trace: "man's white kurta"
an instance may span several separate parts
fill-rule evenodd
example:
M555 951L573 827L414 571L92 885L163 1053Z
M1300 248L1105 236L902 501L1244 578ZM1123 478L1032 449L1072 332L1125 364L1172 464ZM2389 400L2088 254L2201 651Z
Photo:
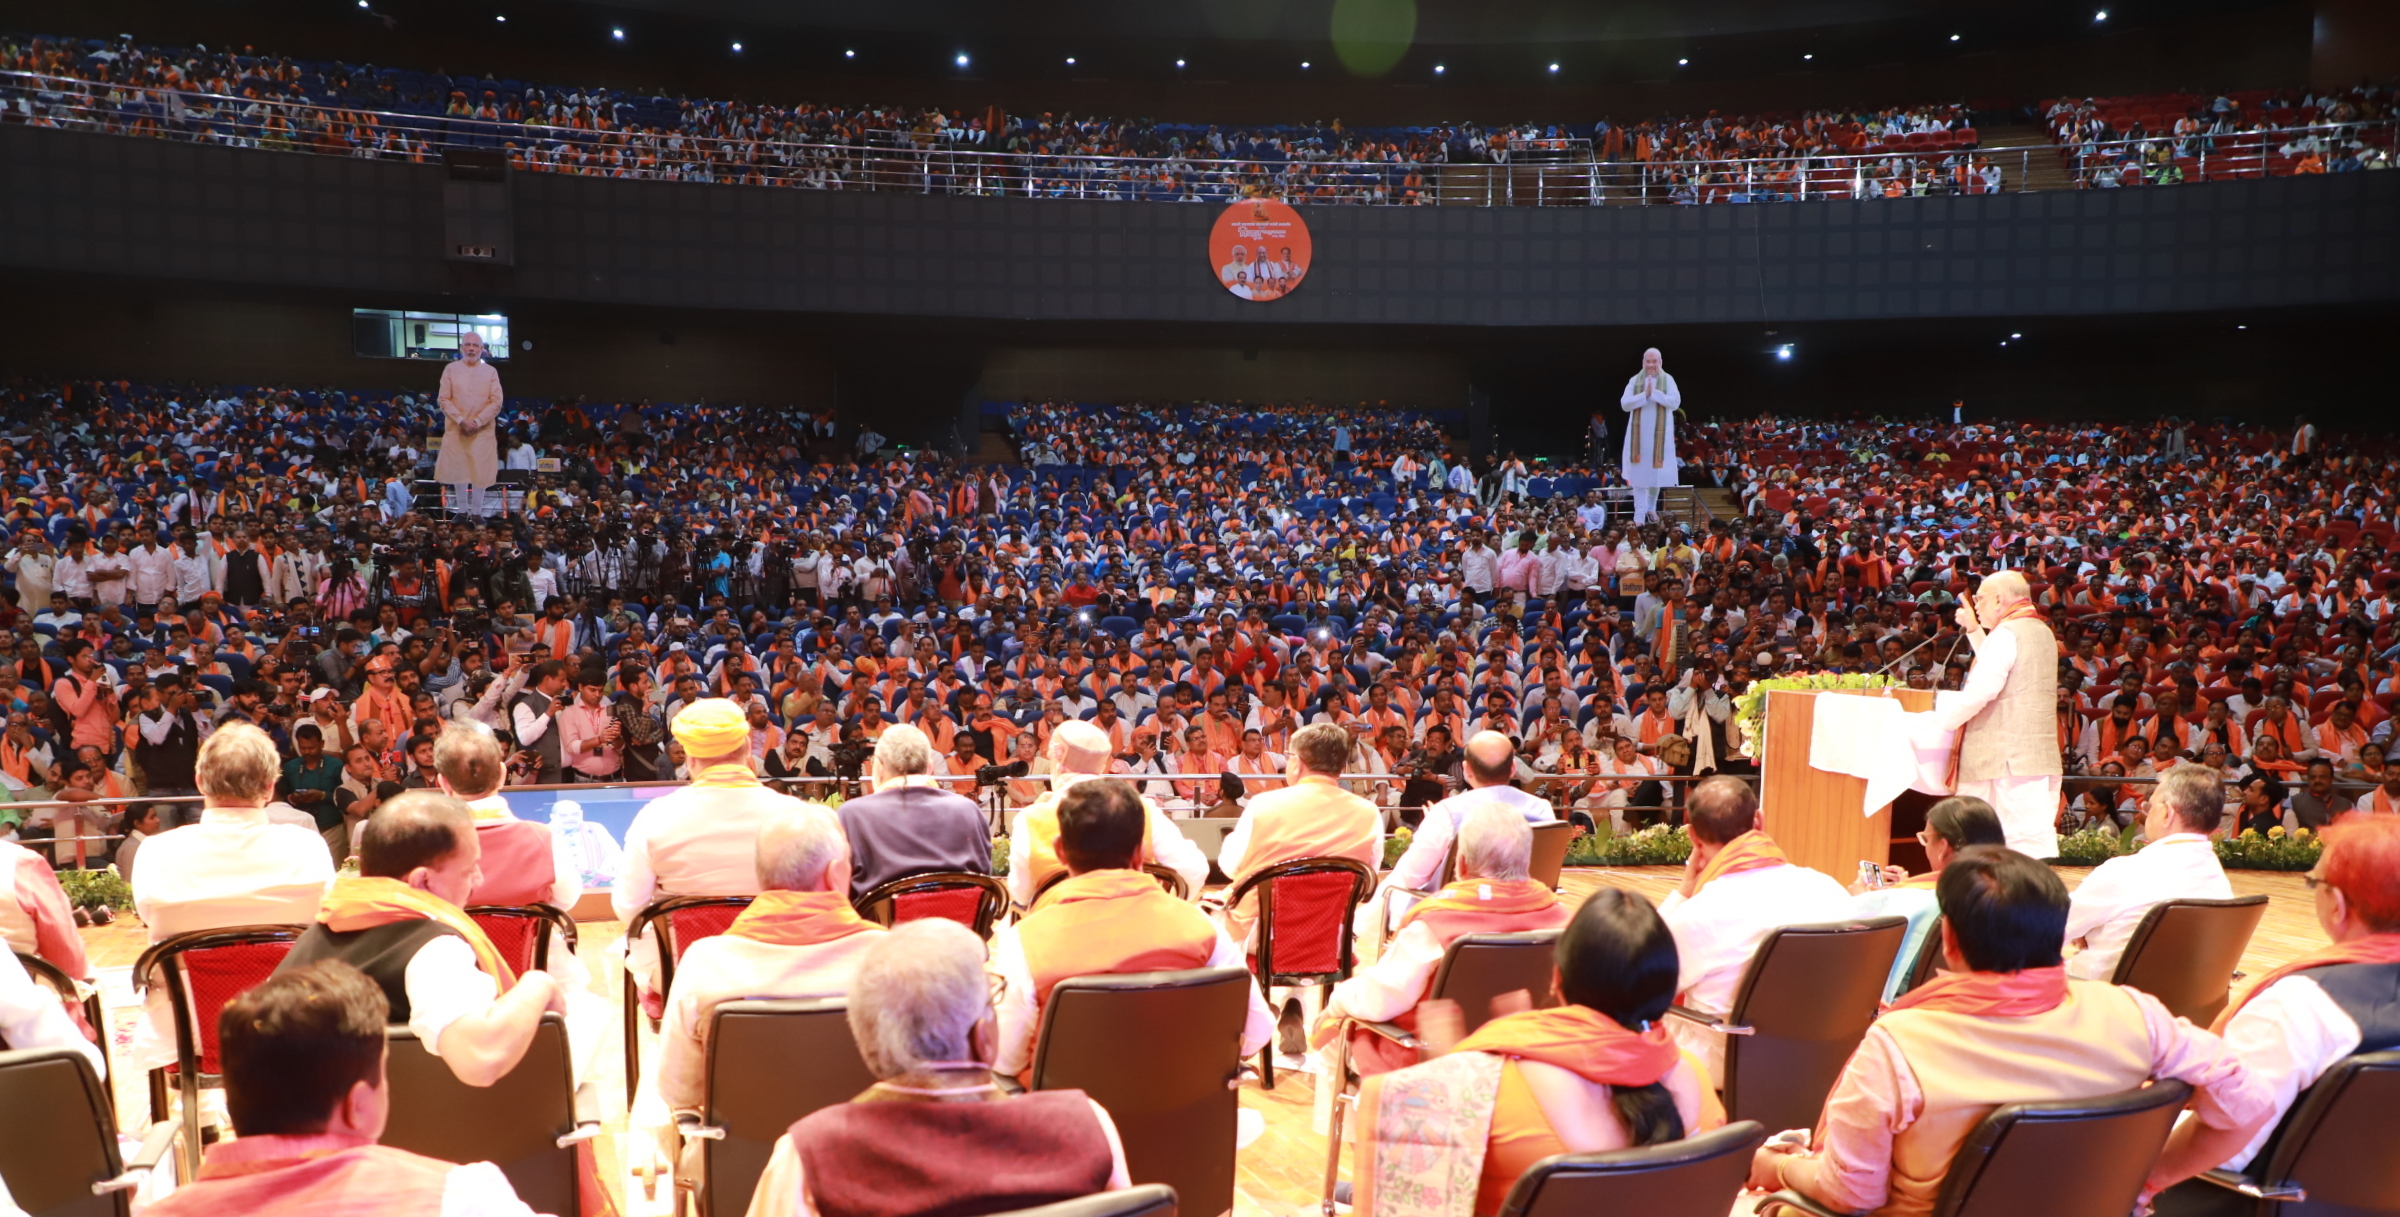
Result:
M1673 413L1680 405L1680 393L1672 376L1662 371L1654 375L1638 374L1628 380L1620 405L1629 416L1623 445L1622 470L1628 486L1654 488L1679 485L1679 464L1675 442Z
M2058 775L2005 777L1979 781L1959 780L1954 794L1982 798L1993 807L2002 824L2007 847L2041 860L2058 856L2056 824L2062 780ZM1975 645L1975 657L1959 697L1942 701L1934 712L1943 730L1956 731L1999 696L2018 657L2017 637L2006 628L1988 631Z

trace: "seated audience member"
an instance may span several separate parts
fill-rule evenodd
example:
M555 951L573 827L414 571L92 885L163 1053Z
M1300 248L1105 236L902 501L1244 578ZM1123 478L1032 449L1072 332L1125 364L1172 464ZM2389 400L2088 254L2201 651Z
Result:
M1372 1217L1382 1208L1419 1212L1466 1212L1470 1185L1475 1217L1493 1217L1520 1174L1546 1156L1664 1144L1720 1126L1725 1116L1702 1069L1660 1026L1677 990L1676 941L1647 899L1628 891L1603 887L1578 907L1559 940L1552 982L1563 1005L1494 1018L1433 1061L1364 1079L1354 1122L1355 1213ZM1387 1205L1383 1197L1398 1192L1409 1200Z
M2179 766L2160 777L2147 802L2143 829L2150 843L2136 853L2111 858L2093 870L2073 894L2066 930L2067 941L2081 943L2082 950L2067 960L2068 974L2082 980L2110 980L2131 936L2151 906L2176 898L2227 899L2234 895L2209 837L2223 819L2222 783L2214 772L2199 766Z
M480 876L467 905L526 905L542 902L571 912L583 893L580 872L559 860L547 825L519 819L499 792L507 776L503 750L496 736L479 724L450 723L434 739L434 762L437 787L469 808L482 851Z
M621 869L612 891L612 909L620 921L630 921L656 899L671 896L738 896L758 893L755 858L757 835L766 825L798 812L801 801L764 786L749 765L749 729L744 711L729 699L694 699L675 714L670 731L689 759L691 784L645 803L627 829ZM626 943L625 965L641 987L646 1004L656 1000L657 955L654 935L647 932Z
M1674 935L1681 969L1677 990L1682 1004L1701 1013L1722 1014L1729 1010L1742 976L1761 942L1774 928L1839 920L1849 915L1850 897L1839 882L1815 870L1790 864L1778 845L1766 835L1755 789L1736 778L1719 776L1700 782L1687 803L1692 850L1681 885L1659 905L1660 914ZM1670 1034L1704 1063L1713 1087L1723 1075L1724 1033L1679 1020L1669 1023Z
M0 938L12 952L39 956L78 980L90 980L93 974L71 905L50 863L38 853L11 842L0 841L0 872L9 877L10 891L0 894Z
M2089 1099L2131 1090L2155 1079L2174 1078L2194 1086L2193 1116L2210 1129L2253 1131L2273 1112L2268 1088L2222 1040L2172 1016L2156 999L2130 988L2069 978L2060 957L2069 904L2065 885L2047 865L2002 847L1977 846L1958 852L1937 883L1947 973L1904 995L1872 1025L1836 1084L1809 1147L1770 1142L1755 1155L1750 1185L1763 1190L1790 1188L1832 1209L1903 1216L1930 1212L1955 1153L1986 1114L2005 1103ZM2151 1191L2192 1173L2162 1160L2150 1169Z
M2220 1015L2214 1028L2267 1091L2273 1111L2255 1131L2212 1127L2187 1118L2173 1132L2162 1155L2162 1166L2182 1176L2217 1167L2243 1171L2262 1153L2296 1102L2324 1073L2346 1057L2400 1047L2400 1005L2392 997L2400 988L2400 820L2355 815L2328 828L2319 863L2310 874L2315 920L2331 941L2270 972ZM2226 1198L2251 1206L2214 1185L2194 1180L2160 1196L2158 1211L2167 1217L2220 1212Z
M942 788L931 774L934 759L931 743L918 727L895 723L884 729L873 750L873 793L843 802L837 813L848 839L852 863L851 894L855 900L885 882L915 874L947 871L989 874L993 870L989 819L975 801Z
M269 822L266 810L282 768L275 746L263 731L243 721L221 724L201 745L194 775L205 801L198 821L146 841L132 898L152 945L184 932L260 924L305 925L313 922L335 870L323 838L309 828ZM161 1067L175 1062L173 1019L164 983L146 983L146 1019L136 1027L133 1048L141 1068Z
M1405 911L1399 929L1373 961L1336 986L1317 1026L1316 1045L1326 1046L1340 1017L1393 1022L1414 1032L1416 1005L1425 997L1449 945L1469 933L1511 933L1558 928L1569 921L1570 912L1547 886L1528 877L1533 832L1521 813L1496 801L1469 809L1457 833L1457 880ZM1418 1052L1363 1029L1350 1035L1352 1063L1363 1077L1417 1063Z
M2335 790L2336 770L2334 760L2321 756L2310 761L2306 769L2304 786L2290 794L2286 828L2305 828L2319 832L2334 819L2354 808L2353 800Z
M315 1217L319 1214L532 1217L504 1174L490 1162L460 1165L378 1145L390 1110L386 1082L386 998L375 982L347 963L328 959L307 967L283 970L228 1003L219 1014L220 1050L227 1107L236 1136L208 1145L199 1175L144 1211L157 1217L213 1217L236 1213L261 1217Z
M1927 810L1926 827L1917 837L1927 856L1927 873L1909 877L1900 867L1883 867L1886 886L1878 889L1852 888L1851 916L1867 918L1897 915L1908 918L1908 932L1896 957L1883 995L1886 1002L1897 997L1940 913L1934 891L1941 871L1957 850L1971 846L2005 844L2004 833L1995 810L1984 800L1970 796L1954 796L1935 803Z
M391 1021L408 1027L468 1085L489 1086L505 1075L525 1056L543 1013L568 1014L580 1074L595 1028L570 1009L566 991L549 973L536 971L519 978L461 906L475 883L481 846L466 807L450 796L421 791L406 793L381 806L368 821L359 852L359 874L337 879L311 925L278 968L279 976L329 958L352 964L384 991Z
M983 945L969 929L949 920L927 919L903 924L871 945L852 983L848 1017L861 1055L878 1082L850 1102L810 1114L778 1139L754 1195L749 1217L909 1217L930 1213L995 1213L1027 1208L1130 1186L1122 1148L1107 1112L1078 1089L1006 1094L991 1079L998 1041Z
M1130 783L1110 777L1075 782L1055 804L1056 848L1069 876L1050 890L1036 910L994 936L992 969L1007 982L997 1004L998 1072L1015 1076L1031 1069L1042 1010L1055 983L1070 976L1244 966L1243 954L1205 913L1165 891L1155 878L1137 868L1152 813ZM1273 1018L1253 981L1241 1049L1246 1057L1262 1048L1273 1031Z
M1294 733L1290 745L1296 779L1286 788L1253 795L1222 844L1217 863L1237 887L1250 875L1284 861L1327 856L1350 858L1376 869L1381 866L1383 846L1381 814L1371 802L1342 788L1336 780L1351 752L1351 737L1345 728L1328 722L1311 724ZM1223 912L1228 933L1238 943L1248 944L1256 918L1256 892Z
M856 913L849 898L849 853L839 821L830 810L811 802L790 818L770 822L759 834L755 853L760 893L723 934L692 943L676 967L675 985L666 1002L656 1067L643 1073L628 1120L637 1135L628 1142L636 1163L654 1173L675 1154L674 1117L704 1110L708 1030L713 1010L723 1002L747 999L803 999L846 995L860 960L885 931ZM696 1181L699 1171L696 1139L687 1148L677 1173Z
M1516 748L1507 735L1486 730L1471 737L1465 746L1463 767L1470 790L1427 807L1409 845L1384 880L1377 898L1396 890L1426 891L1436 884L1465 818L1477 808L1493 805L1509 808L1530 824L1554 821L1558 815L1549 801L1509 785L1516 772ZM1396 927L1404 906L1394 906L1390 915Z
M91 1065L96 1079L104 1073L104 1062L96 1043L81 1027L80 1005L70 1007L62 995L32 977L12 951L0 951L0 1049L20 1051L42 1048L72 1048L84 1056Z
M1011 848L1008 882L1012 897L1019 905L1030 906L1043 885L1068 870L1057 851L1058 807L1065 794L1075 785L1107 773L1115 755L1108 733L1091 723L1077 720L1061 723L1052 733L1050 744L1051 773L1048 790L1015 817L1009 836ZM1189 898L1197 900L1206 882L1210 863L1194 841L1185 836L1153 801L1143 796L1144 830L1137 867L1154 863L1166 865L1184 878Z

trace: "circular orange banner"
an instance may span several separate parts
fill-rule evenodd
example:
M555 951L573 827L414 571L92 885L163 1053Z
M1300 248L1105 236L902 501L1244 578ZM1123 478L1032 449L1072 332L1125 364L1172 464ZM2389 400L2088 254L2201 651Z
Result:
M1233 202L1217 217L1209 239L1210 267L1222 286L1241 299L1267 302L1282 298L1298 288L1308 272L1312 253L1310 234L1302 217L1289 205L1279 201L1258 199Z

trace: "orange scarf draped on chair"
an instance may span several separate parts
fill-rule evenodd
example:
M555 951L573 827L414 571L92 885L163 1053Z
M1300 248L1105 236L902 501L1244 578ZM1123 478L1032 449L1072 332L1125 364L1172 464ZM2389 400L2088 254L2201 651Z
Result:
M503 991L514 985L515 975L480 926L456 905L393 878L348 875L336 878L318 909L317 921L336 933L354 932L410 920L431 920L463 936L474 952L478 968L495 979Z
M1715 879L1752 870L1788 864L1788 858L1780 847L1762 831L1752 829L1726 843L1702 870L1694 885L1694 897Z
M2023 1017L2048 1012L2063 1003L2068 989L2064 965L2044 968L2030 968L2011 973L1977 972L1953 972L1941 974L1895 999L1886 1013L1914 1008L1985 1017Z
M761 892L733 921L724 933L768 944L797 947L811 946L882 927L858 915L845 892L770 890Z
M2225 1008L2210 1029L2221 1034L2237 1014L2253 999L2284 978L2300 971L2343 964L2381 964L2400 963L2400 932L2373 935L2343 943L2334 943L2277 967Z

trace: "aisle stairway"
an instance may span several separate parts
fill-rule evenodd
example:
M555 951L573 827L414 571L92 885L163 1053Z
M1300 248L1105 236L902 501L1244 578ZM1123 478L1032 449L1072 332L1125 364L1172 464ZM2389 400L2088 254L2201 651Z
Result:
M2035 191L2072 190L2074 186L2055 145L2043 128L2027 124L1983 127L1979 129L1979 149L1993 154L1992 159L2003 167L2005 191L2031 190ZM2032 149L2031 153L2020 153L2017 149Z

